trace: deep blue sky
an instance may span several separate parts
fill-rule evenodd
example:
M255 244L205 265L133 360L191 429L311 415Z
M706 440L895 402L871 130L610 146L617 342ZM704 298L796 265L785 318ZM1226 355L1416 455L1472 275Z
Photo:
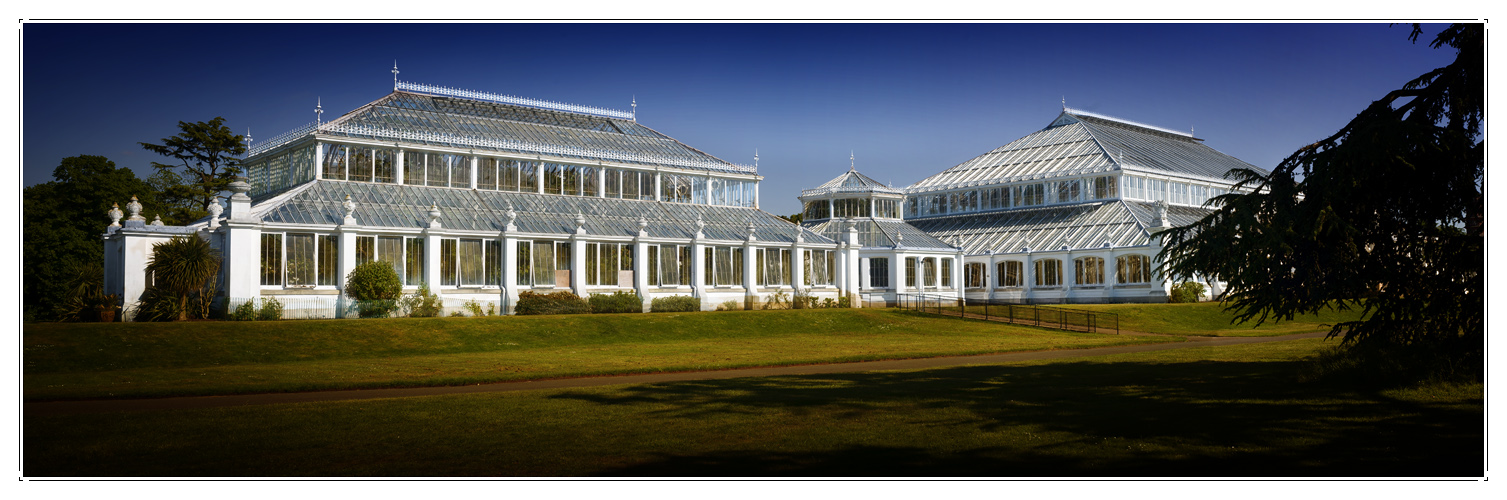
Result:
M746 165L759 150L763 208L775 213L796 213L798 192L842 173L853 150L861 172L901 187L1040 129L1056 117L1065 95L1068 106L1175 129L1193 128L1213 148L1268 169L1296 149L1335 131L1373 100L1425 71L1449 63L1454 53L1426 46L1440 26L1427 26L1418 44L1407 41L1409 26L1376 24L294 24L23 24L23 185L48 181L60 158L83 154L102 155L147 177L156 157L136 145L176 134L176 123L223 116L234 130L263 140L312 120L316 97L322 98L327 120L389 93L394 58L404 80L626 110L636 95L641 123L723 159Z

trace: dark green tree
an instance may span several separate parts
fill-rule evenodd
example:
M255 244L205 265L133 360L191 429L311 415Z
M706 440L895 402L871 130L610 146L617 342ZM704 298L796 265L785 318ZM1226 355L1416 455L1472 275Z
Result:
M103 243L101 237L109 224L107 212L113 204L119 204L123 212L132 196L137 196L144 208L142 213L148 220L163 211L153 189L127 168L118 168L106 157L85 155L63 159L55 169L52 181L28 187L23 190L23 311L25 319L50 320L68 316L69 282L76 280L79 269L103 262Z
M1346 346L1425 354L1431 360L1478 362L1484 346L1483 143L1480 130L1484 98L1484 41L1482 24L1453 24L1438 34L1430 45L1456 50L1452 64L1427 72L1373 103L1335 134L1298 150L1267 174L1238 168L1227 175L1249 194L1232 193L1215 199L1220 208L1196 223L1164 232L1163 274L1175 276L1210 275L1229 281L1224 301L1240 321L1289 320L1295 315L1331 308L1363 308L1365 319L1334 325L1330 337L1342 335ZM1409 38L1416 43L1422 29L1415 24Z
M207 122L179 122L178 126L181 131L178 135L162 139L161 144L140 143L146 150L174 159L176 163L169 164L153 162L153 167L159 171L150 180L161 191L161 199L169 207L170 215L163 218L166 223L172 225L184 225L208 214L205 208L241 171L239 158L245 154L247 149L243 136L234 134L225 126L223 117L217 117Z
M221 253L209 245L208 241L195 235L173 237L168 241L152 245L153 256L145 268L153 277L153 286L177 300L178 321L188 319L189 299L195 295L211 295L206 289L217 275L221 264Z

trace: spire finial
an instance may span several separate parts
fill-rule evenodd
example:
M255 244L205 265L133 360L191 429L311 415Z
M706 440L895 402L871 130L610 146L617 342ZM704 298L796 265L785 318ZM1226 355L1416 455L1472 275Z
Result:
M631 104L633 121L636 122L636 95L632 96Z
M1062 98L1062 108L1065 112L1066 108L1065 99L1065 95L1063 95Z
M855 169L856 163L854 157L855 159L854 151L850 149L850 171L856 170Z
M323 112L322 107L322 97L317 97L315 113L316 113L316 124L319 124L321 121L321 117Z
M250 149L253 140L251 134L249 127L248 126L248 131L246 135L245 136L245 140L248 150Z
M400 73L397 67L396 60L394 60L394 65L391 71L393 75L394 81L394 91L398 90L398 74Z
M759 159L758 149L756 147L756 151L754 157L754 165L756 169L758 167Z

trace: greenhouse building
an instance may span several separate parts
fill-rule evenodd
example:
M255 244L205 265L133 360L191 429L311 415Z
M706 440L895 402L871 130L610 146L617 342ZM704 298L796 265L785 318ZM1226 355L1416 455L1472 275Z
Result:
M1223 174L1237 168L1265 171L1208 147L1191 134L1064 107L1060 115L1043 129L904 188L903 216L908 224L942 241L957 242L962 254L962 286L966 297L1038 303L1099 302L1165 302L1172 280L1156 274L1157 231L1195 222L1212 211L1204 203L1231 189ZM1186 278L1206 283L1209 294L1219 295L1221 283L1198 277Z
M771 299L804 296L838 300L857 286L857 231L815 232L760 210L757 167L725 162L638 123L635 113L395 81L394 92L331 121L317 121L266 141L253 142L243 163L247 178L233 184L228 206L210 205L211 215L185 228L148 223L134 204L128 215L114 210L106 236L106 289L125 298L125 318L152 279L144 271L153 245L176 235L199 234L224 253L219 289L231 307L263 296L283 302L286 317L338 317L352 312L343 293L345 277L358 264L377 260L391 264L410 294L425 283L441 297L447 315L469 301L509 313L521 292L571 291L580 296L635 291L647 307L653 298L677 295L700 297L703 310L723 305L758 308Z

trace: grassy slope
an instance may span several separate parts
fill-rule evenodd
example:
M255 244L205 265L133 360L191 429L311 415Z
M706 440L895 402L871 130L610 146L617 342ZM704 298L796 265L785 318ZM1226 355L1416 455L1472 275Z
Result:
M1360 319L1359 309L1347 311L1328 311L1315 315L1296 316L1292 321L1277 322L1270 319L1256 327L1254 321L1242 324L1232 324L1234 313L1224 311L1223 306L1216 302L1185 304L1079 304L1062 306L1067 308L1118 313L1120 322L1120 329L1130 331L1184 335L1233 336L1270 336L1328 330L1335 323Z
M218 322L91 324L29 324L24 327L24 389L27 400L295 391L324 389L446 385L586 375L710 369L1090 347L1176 340L1063 332L878 309L820 310L470 318L408 318L377 320L322 320L236 323Z
M1367 393L1293 379L1297 364L1327 343L1311 340L1215 348L1209 347L1095 358L908 371L739 379L528 392L36 418L25 418L23 473L28 476L261 476L382 475L873 476L1482 476L1482 392L1481 385Z

